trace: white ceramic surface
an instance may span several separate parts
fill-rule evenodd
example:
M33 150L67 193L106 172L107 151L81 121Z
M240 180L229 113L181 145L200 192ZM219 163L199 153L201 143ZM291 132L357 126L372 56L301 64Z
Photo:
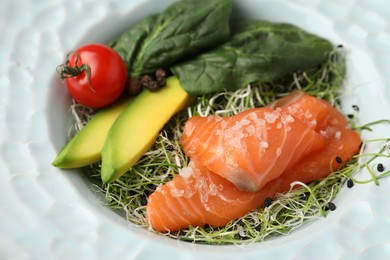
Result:
M62 62L65 54L79 45L89 42L106 42L118 35L129 26L146 15L163 9L173 1L142 0L90 0L76 1L54 0L1 0L0 5L0 239L0 259L190 259L194 258L217 259L281 258L288 259L390 259L390 178L382 179L379 187L372 184L357 185L352 189L344 189L336 200L338 208L327 217L305 226L289 235L270 241L241 247L231 246L204 246L180 242L165 238L134 226L101 205L101 199L91 191L90 183L78 171L64 172L51 166L51 162L65 141L70 117L68 111L70 100L55 74L55 67ZM359 104L359 120L363 123L390 117L390 3L385 0L234 0L235 15L248 17L290 22L330 39L336 44L343 44L348 50L348 62L349 76L343 104ZM389 125L375 127L375 131L365 133L364 138L390 137ZM388 170L390 165L388 160L383 162ZM379 147L370 147L374 152ZM347 113L350 106L346 105Z

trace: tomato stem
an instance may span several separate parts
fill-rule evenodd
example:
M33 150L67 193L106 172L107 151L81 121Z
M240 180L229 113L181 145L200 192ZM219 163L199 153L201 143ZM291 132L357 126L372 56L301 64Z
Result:
M87 75L88 83L89 87L92 92L95 92L90 82L91 73L90 66L86 64L77 65L79 60L79 54L76 52L71 51L73 52L68 53L66 57L65 63L60 65L56 68L57 73L61 79L62 80L73 77L77 76L84 71L85 71ZM76 55L75 65L71 66L69 63L69 59L72 54Z

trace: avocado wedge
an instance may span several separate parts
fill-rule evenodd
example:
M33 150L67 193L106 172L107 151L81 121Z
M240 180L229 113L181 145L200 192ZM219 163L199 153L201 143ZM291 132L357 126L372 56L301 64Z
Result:
M72 138L62 149L52 163L53 166L64 169L69 168L76 168L85 166L101 161L101 152L109 130L114 122L124 109L126 108L130 101L130 99L123 99L106 108L101 110L87 123L85 127Z
M170 119L175 114L186 105L190 97L182 88L177 77L168 78L164 87L154 93L148 90L144 90L137 96L133 100L119 116L112 126L107 136L102 152L102 162L101 175L103 182L108 183L113 181L120 177L136 163L147 151L153 144L162 128Z

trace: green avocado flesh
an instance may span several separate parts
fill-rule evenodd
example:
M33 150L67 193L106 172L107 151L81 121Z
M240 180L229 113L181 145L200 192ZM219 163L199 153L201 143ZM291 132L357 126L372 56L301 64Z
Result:
M103 182L107 183L115 180L121 176L145 154L155 141L160 131L170 118L186 105L190 97L182 88L176 77L169 77L167 81L166 85L157 92L152 92L145 90L135 97L125 110L121 114L110 129L102 151L102 166L101 173Z
M52 163L53 166L60 168L76 168L85 166L101 161L101 152L108 133L113 123L128 104L130 100L121 100L116 103L106 108L101 110L87 123L85 127L72 138L62 149Z

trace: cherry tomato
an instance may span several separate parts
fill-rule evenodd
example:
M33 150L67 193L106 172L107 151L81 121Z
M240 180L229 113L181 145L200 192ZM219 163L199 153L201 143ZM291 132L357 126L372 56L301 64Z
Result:
M101 44L89 44L79 48L67 56L66 64L58 66L57 70L61 78L65 79L66 85L71 96L79 103L94 108L98 108L106 106L114 102L123 93L127 79L127 70L124 62L117 52L105 45Z

